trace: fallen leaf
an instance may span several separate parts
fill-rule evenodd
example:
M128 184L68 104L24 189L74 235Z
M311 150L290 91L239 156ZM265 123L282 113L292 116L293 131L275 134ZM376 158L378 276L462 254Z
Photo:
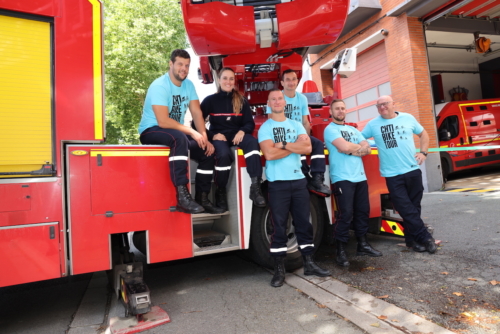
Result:
M316 306L320 308L326 308L326 306L322 304L317 303Z
M477 281L477 279L473 278L468 278L468 280L473 281Z
M453 292L454 295L459 296L463 296L463 294L459 292Z
M387 316L383 315L381 315L377 317L378 319L383 320L387 319Z
M495 280L493 280L489 282L491 284L495 286L495 285L500 284L500 282Z
M395 322L400 322L396 319L393 319L390 321Z
M472 299L473 302L477 302L477 299Z
M464 312L459 314L462 315L466 317L473 317L473 315L468 312Z
M376 323L371 324L371 326L376 327L380 327L380 325L378 322Z
M383 299L387 298L390 296L388 295L382 295L384 296L379 296L376 298Z
M448 275L448 272L441 272L441 274L446 275Z

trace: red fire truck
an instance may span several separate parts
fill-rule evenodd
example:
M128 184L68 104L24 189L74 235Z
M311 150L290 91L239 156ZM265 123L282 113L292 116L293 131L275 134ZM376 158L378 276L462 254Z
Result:
M268 253L270 236L273 232L268 209L253 207L248 197L250 182L241 150L237 149L235 163L228 188L229 212L221 215L189 215L175 211L175 191L169 177L168 148L159 146L101 146L105 139L103 100L102 5L99 0L0 0L0 206L0 287L104 270L113 271L113 284L133 315L149 311L150 304L147 289L141 280L142 265L135 263L129 248L131 242L146 255L148 264L228 251L249 249L250 254L263 265L271 265ZM204 82L212 82L216 72L224 66L235 70L238 85L258 114L264 104L269 90L279 86L281 72L290 68L296 70L300 79L303 60L310 45L334 43L342 30L348 10L349 0L298 0L287 2L278 0L242 2L199 0L180 0L186 28L192 47L201 58L200 69ZM384 183L378 174L377 156L367 156L365 162L370 182L371 217L375 227L373 231L380 231L381 217L387 197ZM333 220L331 200L312 195L310 204L316 244L320 243L324 229ZM289 223L288 266L292 268L301 265L293 224Z

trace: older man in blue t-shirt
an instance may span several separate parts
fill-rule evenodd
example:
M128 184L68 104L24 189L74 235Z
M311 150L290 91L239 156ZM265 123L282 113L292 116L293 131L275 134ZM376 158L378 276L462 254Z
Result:
M426 159L429 142L429 137L426 131L411 114L395 111L393 99L389 96L381 96L377 102L379 116L369 121L363 130L362 135L368 139L373 137L377 146L380 160L380 174L386 178L386 182L393 205L403 219L403 223L406 245L415 251L420 252L428 251L430 253L435 253L437 249L435 241L424 225L421 215L421 201L423 194L422 172L419 167ZM420 136L420 152L416 153L413 134Z
M208 141L199 101L193 83L187 78L190 62L190 55L184 50L177 49L172 52L170 59L170 69L167 73L154 81L148 89L138 130L140 134L140 140L142 144L156 144L170 146L169 164L171 180L175 187L177 194L177 211L194 214L205 211L209 213L222 213L224 210L213 205L207 197L210 191L214 165L214 146ZM196 184L196 192L194 202L187 188L188 180L188 149L191 153L191 158L199 162L195 178ZM190 127L184 125L184 117L188 107L191 111L194 122L198 131Z
M271 240L270 251L275 260L274 267L274 275L271 281L271 286L278 287L283 285L285 277L284 260L286 256L288 238L286 232L289 213L291 213L300 250L304 260L304 275L330 276L330 272L319 267L313 260L314 246L312 225L309 221L309 193L307 189L307 182L301 170L301 162L300 155L311 153L311 143L305 129L301 123L289 119L284 115L285 103L284 93L279 90L273 90L269 93L268 104L272 111L273 117L267 120L258 131L258 138L261 150L266 158L265 174L268 181L268 201L274 227L274 233Z
M382 253L371 247L366 238L368 228L370 207L369 202L368 184L361 157L370 153L370 145L356 128L345 124L346 108L344 100L334 100L330 106L330 112L333 121L324 129L324 139L329 152L330 176L333 187L333 194L337 208L334 226L334 237L336 241L337 254L336 259L337 264L345 267L350 265L345 250L345 246L349 239L349 228L352 221L357 241L357 256L366 255L374 257L382 256Z

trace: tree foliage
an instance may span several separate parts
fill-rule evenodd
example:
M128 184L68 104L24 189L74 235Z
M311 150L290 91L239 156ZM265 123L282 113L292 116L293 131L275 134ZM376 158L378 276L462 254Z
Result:
M107 144L138 144L138 138L137 127L140 121L143 104L148 87L155 79L168 71L169 56L172 50L179 48L185 48L187 44L180 6L177 0L103 0L105 17L104 22L105 91Z

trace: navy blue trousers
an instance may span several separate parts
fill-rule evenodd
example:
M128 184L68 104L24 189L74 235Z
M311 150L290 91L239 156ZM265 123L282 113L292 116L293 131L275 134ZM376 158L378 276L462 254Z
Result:
M337 208L334 226L334 238L341 242L347 243L349 238L349 230L351 222L352 221L356 237L364 236L368 231L369 214L370 208L369 202L368 187L367 181L357 182L354 183L349 181L339 181L333 184L333 193Z
M270 252L272 256L278 257L286 255L288 238L286 232L288 223L289 213L291 214L297 240L300 252L304 255L309 255L314 253L313 228L309 220L310 213L309 198L309 193L306 187L307 183L305 177L304 179L289 181L277 181L269 182L268 189L268 201L271 213L271 217L274 231L271 238Z
M195 178L195 186L196 192L210 192L214 165L214 156L206 156L204 150L198 146L197 142L180 131L172 129L166 129L158 126L154 126L143 131L140 137L141 143L147 145L164 145L170 147L169 163L171 180L175 186L186 185L189 181L188 160L188 149L190 153L190 158L198 162L198 167Z
M309 172L312 174L319 173L324 174L326 169L325 166L324 143L318 139L312 136L309 136L311 141L312 149L310 160L310 167L307 163L305 155L302 155L301 158L302 165L301 169L303 173L306 177L310 177Z
M422 171L418 169L404 174L386 178L386 182L390 195L391 200L395 208L403 219L403 223L405 238L407 244L414 240L419 243L425 243L432 237L427 230L421 217L421 202L423 195Z
M215 148L215 170L214 181L218 187L226 187L228 182L232 163L234 160L234 156L231 151L231 147L234 146L232 142L234 138L235 134L231 136L226 136L227 141L213 140L212 142ZM243 150L247 167L247 171L250 177L262 177L262 166L260 152L260 147L256 138L246 133L238 146Z

